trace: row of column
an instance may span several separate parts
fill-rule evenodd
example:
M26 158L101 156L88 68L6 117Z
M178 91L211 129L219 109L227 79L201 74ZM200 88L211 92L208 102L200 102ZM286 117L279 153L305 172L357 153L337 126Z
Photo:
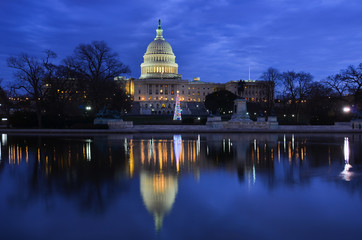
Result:
M178 72L176 67L160 66L155 66L151 67L143 67L142 70L142 74L149 73L168 73L177 74Z

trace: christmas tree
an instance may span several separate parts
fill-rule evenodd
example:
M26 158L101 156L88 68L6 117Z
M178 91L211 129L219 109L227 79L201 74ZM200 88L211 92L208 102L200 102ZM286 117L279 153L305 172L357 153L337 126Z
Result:
M182 120L181 113L182 109L181 111L180 103L179 94L177 90L176 102L175 107L173 120Z

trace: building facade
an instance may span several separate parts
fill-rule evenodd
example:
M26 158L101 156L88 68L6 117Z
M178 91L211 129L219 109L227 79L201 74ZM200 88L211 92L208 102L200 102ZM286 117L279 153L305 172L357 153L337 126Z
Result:
M247 99L247 101L257 102L266 101L268 98L266 93L272 91L274 97L274 88L267 90L263 81L256 81L250 80L244 81L243 85L244 91L238 91L239 81L230 81L226 83L213 83L200 81L200 78L195 78L191 81L182 79L182 75L178 71L178 65L175 61L176 57L173 52L171 45L164 39L160 20L155 38L148 46L146 52L143 57L144 61L141 65L141 76L137 79L126 79L121 77L114 80L119 81L121 86L134 100L134 113L145 114L173 114L175 106L175 101L177 93L179 94L182 111L182 115L193 115L204 110L203 103L207 95L216 91L225 89Z

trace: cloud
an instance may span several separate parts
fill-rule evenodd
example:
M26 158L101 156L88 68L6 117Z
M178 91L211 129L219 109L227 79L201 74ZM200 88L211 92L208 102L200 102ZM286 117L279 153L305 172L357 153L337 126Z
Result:
M107 0L103 1L93 0L46 0L42 1L15 0L0 2L0 30L2 34L0 41L0 78L12 79L11 71L6 65L6 57L24 52L40 57L44 49L51 49L58 53L59 60L70 54L78 44L95 40L104 40L119 54L123 62L130 65L133 77L139 77L141 63L148 44L153 40L158 19L161 19L165 39L172 45L180 71L187 80L199 75L204 81L223 82L248 77L249 65L256 79L270 66L278 68L282 71L293 70L311 72L317 80L334 73L351 64L355 65L362 62L362 33L360 23L362 19L362 3L357 0L303 0L299 1L283 0L248 0L244 1L230 0L202 0L188 1L184 0L156 1L139 0L129 1Z

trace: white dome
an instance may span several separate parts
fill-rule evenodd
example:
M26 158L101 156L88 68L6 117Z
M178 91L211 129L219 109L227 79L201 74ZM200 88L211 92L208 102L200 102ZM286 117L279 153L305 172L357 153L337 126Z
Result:
M175 61L175 56L173 52L170 44L164 39L162 35L163 31L160 24L160 19L159 21L159 25L156 31L156 38L148 46L146 52L143 57L145 61L141 65L141 74L140 79L151 79L174 78L181 78L181 75L178 74L178 65Z
M150 54L169 54L174 56L174 54L170 45L167 41L160 39L159 39L152 41L148 46L145 55Z

